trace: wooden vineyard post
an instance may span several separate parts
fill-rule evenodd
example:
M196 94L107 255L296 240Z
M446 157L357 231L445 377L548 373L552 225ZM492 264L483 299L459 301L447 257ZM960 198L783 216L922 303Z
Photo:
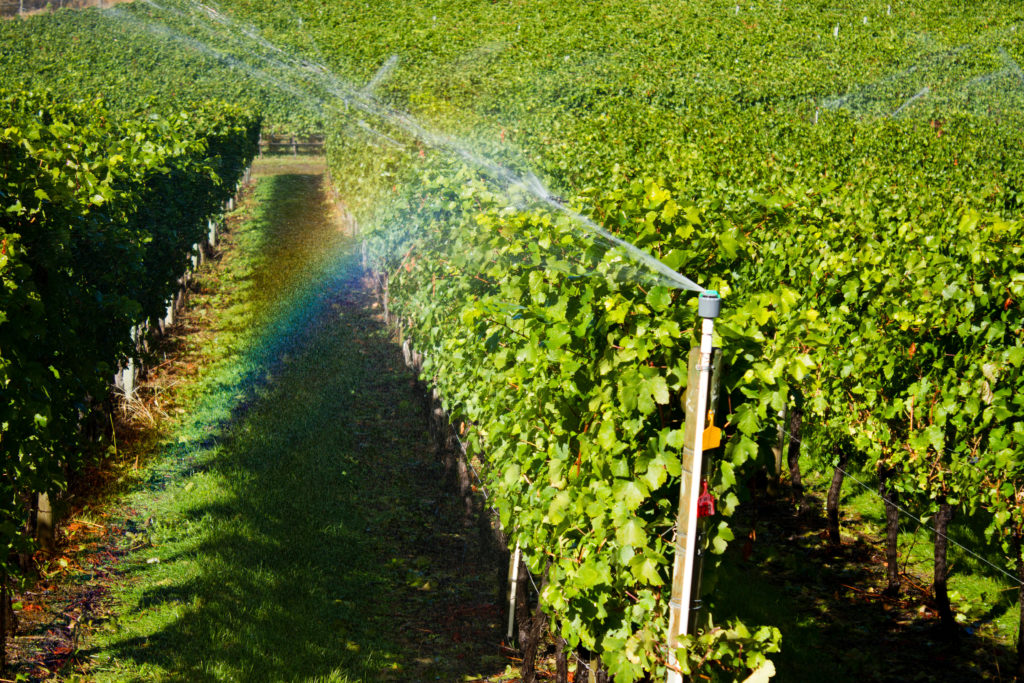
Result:
M685 399L686 418L681 467L680 496L676 527L675 553L669 616L668 649L668 683L682 683L682 676L678 669L675 653L681 637L691 633L695 614L699 607L699 586L701 575L698 524L700 513L698 506L701 490L705 444L710 448L718 446L718 431L709 421L708 396L712 378L712 363L715 353L712 345L714 322L720 311L720 300L716 291L701 292L697 313L702 320L700 346L690 350L687 388Z
M699 611L702 607L701 592L705 546L704 541L707 523L704 518L714 514L714 500L707 491L707 479L705 475L701 492L698 496L698 533L696 539L694 577L692 587L692 606L688 623L688 633L692 633L696 628ZM720 395L722 364L722 356L721 349L715 348L712 355L712 365L708 400L706 414L706 424L702 431L702 453L701 472L707 472L708 453L721 445L721 429L715 425L715 417ZM704 501L702 506L702 498L710 499Z
M769 491L771 495L775 495L782 480L784 468L783 459L786 443L786 433L785 424L788 418L788 412L785 407L778 411L777 435L772 447L773 459L773 471Z
M49 554L55 550L54 515L50 499L48 493L39 493L37 500L36 535L40 548Z

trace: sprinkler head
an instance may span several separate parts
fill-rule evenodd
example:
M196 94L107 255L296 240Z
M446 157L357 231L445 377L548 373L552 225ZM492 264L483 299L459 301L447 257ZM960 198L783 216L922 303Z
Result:
M721 299L717 291L713 290L705 290L699 295L698 304L698 313L699 317L713 319L719 316L721 308Z

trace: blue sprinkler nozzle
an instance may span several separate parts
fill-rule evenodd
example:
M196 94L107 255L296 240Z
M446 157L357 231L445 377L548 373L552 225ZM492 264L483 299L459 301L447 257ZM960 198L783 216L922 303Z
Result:
M698 304L698 313L699 317L712 319L716 318L720 315L721 305L721 298L717 291L713 290L705 290L699 295Z

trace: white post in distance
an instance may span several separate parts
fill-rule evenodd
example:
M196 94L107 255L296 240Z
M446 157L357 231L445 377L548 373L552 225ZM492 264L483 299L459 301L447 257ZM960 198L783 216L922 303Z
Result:
M135 355L138 351L139 333L137 326L132 326L130 335L133 344L133 354L128 358L124 386L124 392L126 397L129 401L135 398L136 382L138 371Z
M509 612L507 626L507 639L510 644L513 638L513 631L517 593L517 588L519 569L521 558L521 547L517 541L511 562L510 573L509 608Z

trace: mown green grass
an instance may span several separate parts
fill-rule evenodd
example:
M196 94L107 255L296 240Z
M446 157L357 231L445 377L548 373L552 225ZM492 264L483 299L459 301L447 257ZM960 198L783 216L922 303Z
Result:
M359 272L351 241L330 218L317 176L291 174L262 177L235 236L236 245L220 266L218 283L209 283L214 331L206 341L207 367L198 383L183 391L187 415L174 429L145 475L146 486L130 498L134 546L115 591L116 617L92 635L82 653L96 662L90 674L99 680L291 681L452 680L502 666L478 645L446 642L447 631L434 625L456 606L486 604L491 597L491 577L476 564L472 540L450 515L437 464L429 448L418 396L395 348L359 286ZM423 630L441 634L428 642Z
M972 632L982 630L986 636L1001 642L1012 643L1020 621L1015 582L996 568L1006 555L999 546L985 538L984 529L987 525L986 513L980 512L970 517L961 512L953 518L947 534L951 542L948 547L948 561L950 569L949 586L951 602L961 624ZM921 578L925 588L929 585L934 572L934 533L931 529L932 522L927 509L921 501L903 500L900 505L917 520L902 512L899 538L900 566L910 574ZM847 519L858 520L852 528L879 537L885 537L885 505L874 491L848 479L844 484L844 494L841 504ZM870 482L862 475L857 475L858 479L870 487ZM827 482L822 481L817 487L827 487ZM1013 567L1002 567L1011 573Z
M883 599L879 594L885 585L884 549L885 527L884 504L877 494L849 478L844 482L841 510L842 548L832 550L825 540L821 508L831 475L808 471L806 460L804 482L812 496L797 516L786 494L772 501L762 497L741 507L736 523L737 539L727 550L712 598L717 619L736 617L748 623L777 625L783 636L782 651L774 657L780 682L818 680L827 671L829 681L902 680L1001 680L1005 680L1017 630L1018 611L1016 587L1006 576L951 544L949 552L951 600L961 626L959 636L951 641L939 632L937 619L923 590L930 587L933 570L933 534L926 516L923 523L901 514L899 568L907 574L900 600ZM984 520L959 515L950 526L949 538L995 562L1003 555L983 538ZM906 510L921 518L920 501L902 501ZM869 487L874 483L868 474L851 473Z

